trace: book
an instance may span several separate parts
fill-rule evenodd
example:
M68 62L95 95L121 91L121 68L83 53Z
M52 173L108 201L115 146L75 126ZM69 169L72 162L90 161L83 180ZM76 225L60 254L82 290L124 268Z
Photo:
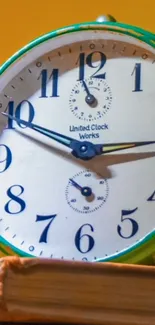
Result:
M121 325L146 325L155 324L155 267L114 263L104 263L82 262L55 260L39 258L22 258L15 256L0 258L0 322L27 322L31 324L34 322L40 323L69 324L86 324Z

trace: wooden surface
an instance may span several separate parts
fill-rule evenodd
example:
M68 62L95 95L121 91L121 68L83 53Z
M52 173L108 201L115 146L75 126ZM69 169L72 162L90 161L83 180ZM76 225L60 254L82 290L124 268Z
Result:
M154 8L154 0L132 0L128 1L120 0L113 0L107 1L99 0L95 2L88 0L82 1L84 0L64 0L56 1L46 0L45 2L40 0L28 0L24 1L18 0L11 1L1 0L0 5L1 16L0 45L1 49L0 54L0 64L1 64L16 51L21 47L33 39L49 31L66 25L87 21L93 21L100 15L109 13L113 15L118 21L139 26L155 33Z

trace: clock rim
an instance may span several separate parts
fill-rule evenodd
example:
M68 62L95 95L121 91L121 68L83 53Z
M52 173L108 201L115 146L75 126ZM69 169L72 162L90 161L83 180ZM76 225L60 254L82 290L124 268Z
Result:
M152 33L139 27L127 24L115 22L87 22L83 23L75 24L67 26L66 26L62 28L51 31L41 36L36 38L23 47L2 64L0 68L0 75L2 75L11 65L17 61L24 55L32 49L37 46L44 42L56 37L66 34L70 33L83 31L90 30L100 30L118 33L121 34L130 36L139 40L154 48L155 48L155 34Z

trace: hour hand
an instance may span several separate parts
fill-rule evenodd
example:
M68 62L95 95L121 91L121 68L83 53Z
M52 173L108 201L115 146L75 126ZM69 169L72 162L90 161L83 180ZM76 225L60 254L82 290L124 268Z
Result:
M140 142L131 142L121 143L105 144L97 144L96 147L96 151L97 155L100 155L109 153L117 151L121 151L123 150L137 147L142 146L153 144L155 144L155 141L144 141Z

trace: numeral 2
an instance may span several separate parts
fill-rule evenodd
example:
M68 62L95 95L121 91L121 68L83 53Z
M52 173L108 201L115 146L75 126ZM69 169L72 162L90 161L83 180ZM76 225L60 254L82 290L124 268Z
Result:
M86 56L84 52L79 55L77 63L79 63L79 81L84 80L85 76L85 61L88 66L88 67L93 68L93 69L98 68L91 76L91 77L96 78L105 79L106 75L106 73L97 74L104 66L106 62L106 57L104 53L103 52L95 51ZM95 65L93 62L93 57L94 59L95 53L97 57L98 55L99 64Z

